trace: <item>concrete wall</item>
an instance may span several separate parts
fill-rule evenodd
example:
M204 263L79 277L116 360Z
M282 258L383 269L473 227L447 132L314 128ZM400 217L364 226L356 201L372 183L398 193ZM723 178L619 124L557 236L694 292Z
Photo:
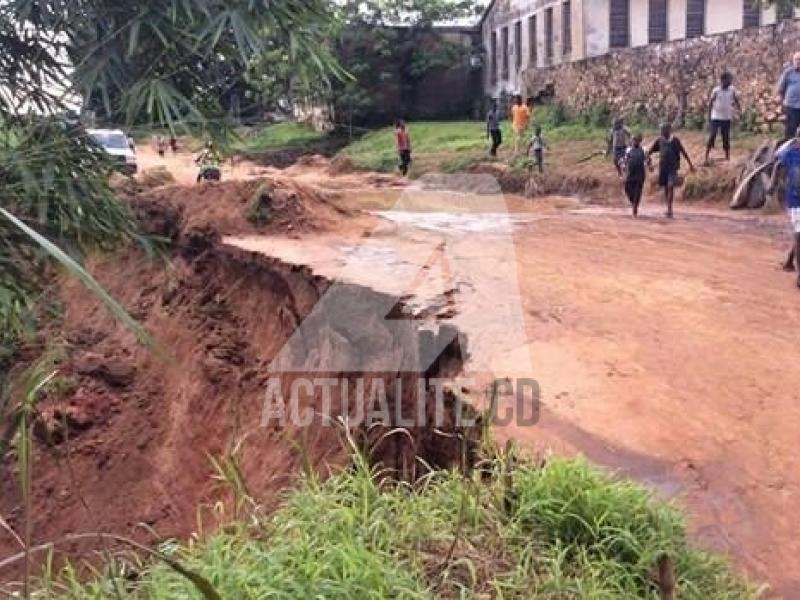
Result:
M533 68L549 68L545 51L545 10L551 7L553 11L553 34L554 54L552 64L557 65L567 61L575 61L606 55L610 50L610 0L572 0L572 53L568 56L562 56L562 0L497 0L485 19L483 27L483 43L487 55L484 85L486 95L498 96L502 93L522 93L531 78L526 72ZM711 35L741 30L743 26L743 0L706 0L705 35ZM649 41L649 0L630 0L630 43L633 48L647 48ZM492 30L498 32L498 55L502 54L501 29L507 25L509 29L510 65L509 78L503 79L500 66L497 82L491 82L491 58L489 53ZM668 0L668 40L675 41L686 39L687 0ZM530 63L528 17L537 14L537 26L538 64ZM776 24L776 9L772 7L762 9L762 26ZM514 42L514 23L522 21L522 44L516 49ZM522 53L522 71L516 69L516 55ZM800 17L800 8L794 13Z
M630 43L632 47L643 46L649 44L649 3L646 1L632 1L630 7Z
M572 0L572 20L571 24L572 40L572 51L568 57L563 56L562 13L563 0L497 0L490 11L485 16L482 28L482 36L485 55L484 90L486 95L497 97L503 93L511 94L521 92L524 85L521 75L528 69L549 66L546 59L545 15L547 8L553 8L553 55L552 64L559 64L563 61L580 59L584 57L583 26L585 19L583 11L583 0ZM530 58L529 17L537 15L537 64L532 64ZM503 78L502 59L502 29L508 26L509 36L509 73L507 78ZM498 42L497 51L498 81L492 81L491 36L494 31L497 35ZM515 25L518 21L522 23L522 38L519 47L515 44ZM522 69L517 70L517 55L521 56Z
M742 0L706 0L706 9L705 34L714 34L739 29L743 27L743 5Z
M684 39L686 35L687 13L687 0L669 0L668 11L668 40L677 40Z
M584 45L585 57L592 57L604 54L608 51L610 43L609 39L610 7L609 0L584 0L583 6L584 30Z
M740 29L722 34L616 51L601 56L528 73L529 94L552 86L557 99L580 113L588 113L597 104L606 104L616 114L635 116L653 123L685 117L690 121L706 118L709 93L718 82L719 75L724 69L732 72L749 121L767 130L781 119L781 109L773 100L776 84L783 70L790 62L791 55L800 48L800 21L795 20L758 28Z

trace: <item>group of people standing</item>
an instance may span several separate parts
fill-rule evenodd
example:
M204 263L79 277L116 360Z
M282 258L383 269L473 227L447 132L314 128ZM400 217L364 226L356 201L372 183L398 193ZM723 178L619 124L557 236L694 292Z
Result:
M533 136L527 140L527 136L532 115L530 107L524 102L521 95L516 95L511 110L511 118L513 137L513 157L520 156L524 147L533 164L539 171L543 173L544 153L547 147L542 135L542 130L539 125L534 128ZM498 101L493 101L486 118L487 136L491 141L490 156L497 157L498 151L503 141L501 124L502 116Z
M173 155L178 152L178 139L173 135L168 138L163 135L154 135L152 138L152 145L154 149L160 157L164 157L168 148L172 150Z
M648 148L644 148L642 134L631 135L622 118L615 120L609 135L609 151L617 172L624 182L624 189L631 205L634 217L638 215L648 170L653 170L652 154L659 153L658 184L663 190L667 217L673 218L675 188L681 184L680 171L682 159L686 160L692 172L696 169L682 141L674 134L670 123L664 123L660 128L660 135ZM798 287L800 287L800 51L792 57L792 65L783 72L777 87L776 101L782 104L785 116L785 138L776 155L776 162L770 187L774 188L781 167L785 173L787 188L785 200L793 235L793 245L784 267L798 274ZM709 165L711 152L720 136L726 161L731 158L731 130L736 114L742 107L730 73L725 71L720 77L719 83L711 92L708 103L708 119L709 127L704 164ZM527 138L532 115L531 110L520 95L516 95L510 112L513 137L513 157L521 156L524 148L534 167L541 173L544 169L544 152L550 148L545 144L540 125L535 127L532 137ZM486 116L486 134L490 142L489 155L495 158L503 142L502 124L503 116L498 102L494 100ZM411 161L411 139L407 126L401 119L395 123L395 139L400 161L399 167L402 174L407 175Z

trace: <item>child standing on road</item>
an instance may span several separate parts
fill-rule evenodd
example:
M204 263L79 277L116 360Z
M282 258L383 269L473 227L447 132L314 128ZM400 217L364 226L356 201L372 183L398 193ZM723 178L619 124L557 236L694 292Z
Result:
M612 128L609 133L607 154L612 154L614 164L619 176L623 177L623 169L622 165L626 155L631 137L630 131L625 127L623 118L618 118L614 120Z
M646 165L649 160L641 145L643 139L641 134L636 134L632 139L632 145L628 150L625 160L625 191L631 205L633 217L637 217L646 178Z
M397 119L395 123L395 130L396 146L400 160L399 169L403 177L407 176L410 165L412 161L411 154L411 141L410 134L405 123L402 119Z
M647 153L648 158L656 152L660 152L659 177L658 183L664 190L666 206L666 218L673 218L674 189L678 184L681 156L685 158L693 173L695 168L681 141L672 134L672 126L668 123L664 123L661 127L661 136L653 144Z
M730 161L730 133L735 110L741 110L741 106L733 84L733 77L730 73L726 72L720 76L720 85L714 88L709 103L710 131L706 151L705 164L709 164L710 151L715 147L717 134L721 132L722 143L726 160Z
M549 149L542 136L542 130L541 126L536 126L534 134L529 145L529 152L532 159L531 170L532 170L534 166L538 169L539 173L543 173L543 167L544 153L545 149Z

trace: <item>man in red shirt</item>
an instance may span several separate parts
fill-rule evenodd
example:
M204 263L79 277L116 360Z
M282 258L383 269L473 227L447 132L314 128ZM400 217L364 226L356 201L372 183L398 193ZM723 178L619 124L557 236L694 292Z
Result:
M396 145L400 160L399 168L402 175L406 177L412 160L411 155L411 141L409 132L405 123L402 119L397 119L395 125L395 129Z

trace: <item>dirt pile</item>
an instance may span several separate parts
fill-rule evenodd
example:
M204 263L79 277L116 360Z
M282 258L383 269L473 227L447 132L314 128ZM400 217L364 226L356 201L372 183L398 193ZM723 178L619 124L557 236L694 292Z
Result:
M497 180L502 192L512 194L522 194L528 197L537 197L549 195L582 195L597 191L602 185L600 179L590 174L579 174L567 176L557 172L547 172L543 174L529 172L527 169L513 169L505 165L482 163L472 167L469 173L490 175Z
M140 346L77 281L62 283L63 320L51 333L65 336L66 358L60 368L59 382L38 405L34 455L33 526L35 543L57 540L68 533L107 532L131 536L147 543L174 536L184 537L197 529L199 516L208 528L226 517L211 510L216 502L229 496L215 481L211 457L236 465L250 494L269 510L307 464L324 472L329 466L346 465L349 455L341 430L322 417L322 393L316 390L303 400L316 416L309 427L284 424L262 426L271 363L332 284L304 269L219 245L219 234L254 228L242 214L255 192L294 199L296 210L279 212L266 228L321 227L336 210L307 191L278 183L264 190L264 181L152 190L136 198L132 205L148 230L175 241L168 266L132 248L119 255L93 259L89 266L100 282L153 334L158 346L156 353ZM422 426L402 435L392 435L393 423L379 428L353 430L353 438L367 444L375 461L405 477L415 476L417 454L431 465L444 467L476 460L477 432L461 430L451 418L437 432ZM363 287L344 286L343 308L394 305L392 321L377 313L360 328L360 339L347 338L332 314L325 327L334 333L340 348L353 347L392 351L392 327L406 317L402 303ZM0 463L0 514L19 532L25 521L14 453ZM456 340L438 349L427 376L458 370L464 352ZM412 342L422 348L433 339L408 317L405 326ZM411 378L413 373L336 373L331 376L374 379ZM415 404L412 385L396 396L387 382L389 406ZM354 405L340 392L334 393L331 411L336 420ZM0 531L0 556L17 552L13 538ZM280 384L286 395L301 373L280 376ZM75 557L89 550L86 545L66 548ZM15 578L14 571L0 573L0 582ZM453 394L444 395L447 408L453 404ZM307 377L326 377L316 372Z
M268 233L324 230L349 213L335 203L335 196L296 183L288 179L278 178L261 178L241 181L210 182L194 186L169 186L146 190L128 198L135 207L153 205L161 207L173 207L182 214L182 226L184 230L213 228L223 235L261 232ZM254 205L268 208L268 217L256 222L248 218ZM151 224L152 216L145 215L145 224Z

